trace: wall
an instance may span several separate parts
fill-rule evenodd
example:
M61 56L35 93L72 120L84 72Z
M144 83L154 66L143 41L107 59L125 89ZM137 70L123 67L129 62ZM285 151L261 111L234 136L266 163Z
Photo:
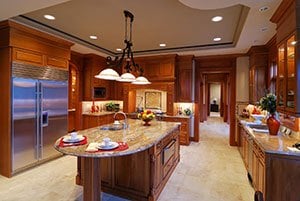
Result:
M221 88L221 85L219 84L215 84L211 83L210 86L210 103L212 104L214 99L216 99L216 102L219 106L220 104Z
M238 57L236 63L237 61L236 68L236 101L239 102L249 102L249 57Z

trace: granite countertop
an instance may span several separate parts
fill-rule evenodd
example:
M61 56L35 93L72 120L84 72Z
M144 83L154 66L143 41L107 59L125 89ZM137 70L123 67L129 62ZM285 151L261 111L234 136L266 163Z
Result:
M156 120L151 121L151 126L143 126L143 121L139 120L128 119L129 127L126 131L122 130L113 131L105 130L101 130L97 127L84 130L78 131L78 134L86 136L88 143L84 145L79 146L63 147L58 147L61 137L55 142L54 146L56 150L65 154L77 156L90 157L106 157L119 156L131 154L145 150L151 147L157 143L166 136L178 128L180 124L173 122L156 121ZM102 142L104 137L109 137L112 141L117 142L127 142L129 148L123 151L104 151L93 153L86 152L85 150L90 142Z
M264 133L255 131L255 132L248 126L244 123L242 123L244 128L246 129L246 130L253 138L262 149L264 152L268 153L279 154L290 155L299 156L300 158L300 151L294 152L296 151L291 151L286 147L292 147L292 145L298 142L300 142L300 139L296 136L288 136L284 134L283 134L279 131L277 135L276 136L270 135L268 134L270 133Z
M104 111L100 112L96 112L94 113L88 112L82 113L82 115L95 116L101 116L106 115L113 114L116 112L108 111Z
M188 115L190 116L184 115L175 115L173 116L164 114L162 115L158 115L156 116L171 118L188 118L186 119L192 118L193 115Z

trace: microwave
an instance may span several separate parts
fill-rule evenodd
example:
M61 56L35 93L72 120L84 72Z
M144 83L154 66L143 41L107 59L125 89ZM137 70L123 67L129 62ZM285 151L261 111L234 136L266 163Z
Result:
M106 96L106 88L104 87L94 87L94 91L93 92L94 98L105 98Z

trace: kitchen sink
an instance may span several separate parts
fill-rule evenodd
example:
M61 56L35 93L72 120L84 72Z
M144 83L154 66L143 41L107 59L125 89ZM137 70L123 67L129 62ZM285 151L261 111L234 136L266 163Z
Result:
M117 124L119 125L111 124L113 125L108 125L100 126L100 130L107 130L114 131L123 129L123 124Z

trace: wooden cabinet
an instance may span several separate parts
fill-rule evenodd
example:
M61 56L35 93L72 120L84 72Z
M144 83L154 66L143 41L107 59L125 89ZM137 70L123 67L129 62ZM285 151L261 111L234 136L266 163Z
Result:
M179 141L180 145L188 145L190 144L190 140L191 128L191 118L184 117L168 116L164 116L161 118L163 121L176 122L180 122L181 124L180 130Z
M298 93L300 89L300 84L299 61L300 57L299 44L299 40L298 36L300 31L299 28L300 22L298 18L300 11L298 8L297 1L289 0L283 0L275 12L270 20L277 25L276 29L277 31L276 36L278 60L277 87L276 91L277 99L277 110L282 113L294 116L300 118L300 101Z
M170 177L179 161L179 155L180 147L178 142L179 130L176 129L157 143L157 144L146 150L133 154L124 156L109 158L102 158L101 161L101 191L113 194L134 200L145 201L153 201L157 200L159 195ZM78 160L78 174L76 177L76 183L81 185L84 177L84 164L83 159L79 157ZM168 161L164 162L165 153L169 150L173 151L168 153Z
M143 74L150 82L167 81L174 81L175 79L175 73L176 55L171 55L155 56L139 57L135 58L135 62L141 66L144 70L144 74Z
M194 101L194 95L193 80L194 82L193 75L193 55L188 55L186 56L179 56L177 57L176 68L176 101L179 102L190 102Z
M260 191L263 193L265 201L297 200L300 196L299 186L300 184L300 175L299 171L300 165L300 159L299 155L293 153L285 154L276 153L276 151L270 151L266 150L262 147L257 139L253 136L239 123L238 132L238 138L239 146L238 148L240 152L253 185L255 191ZM248 135L248 141L246 140ZM250 149L252 144L252 150Z
M95 78L95 75L99 74L100 71L106 68L106 58L97 55L91 54L89 54L84 56L83 78L83 100L85 101L98 100L109 100L113 97L114 89L113 84L114 86L114 81L106 80ZM94 93L95 89L96 88L101 88L101 92L99 97Z
M261 97L265 95L267 88L267 79L266 75L268 64L268 51L266 47L264 46L252 46L248 52L248 54L250 58L249 83L249 99L251 103L255 103L259 101Z
M113 117L114 114L97 115L85 115L85 114L82 116L83 120L83 129L86 129L95 127L106 124L113 123L114 120Z
M299 106L300 106L297 102L297 96L298 86L300 82L297 78L298 74L296 68L296 63L295 59L296 51L296 38L294 34L279 44L278 49L278 73L277 80L278 78L277 87L277 110L284 113L290 114L294 114L298 115L298 109L300 112Z
M253 145L253 153L252 157L253 163L252 182L255 189L255 190L260 191L264 194L265 194L265 155L264 153L257 143L254 140Z
M12 73L14 73L13 66L17 65L24 69L28 68L39 69L39 68L50 69L45 67L47 66L60 68L61 70L68 71L68 62L70 58L70 48L73 44L69 42L51 35L9 20L7 20L0 22L0 67L0 92L1 96L0 103L2 107L0 115L0 139L1 137L0 146L0 174L10 178L14 174L13 169L13 149L12 145L13 143L11 125L12 119L11 102L12 104L11 83Z

